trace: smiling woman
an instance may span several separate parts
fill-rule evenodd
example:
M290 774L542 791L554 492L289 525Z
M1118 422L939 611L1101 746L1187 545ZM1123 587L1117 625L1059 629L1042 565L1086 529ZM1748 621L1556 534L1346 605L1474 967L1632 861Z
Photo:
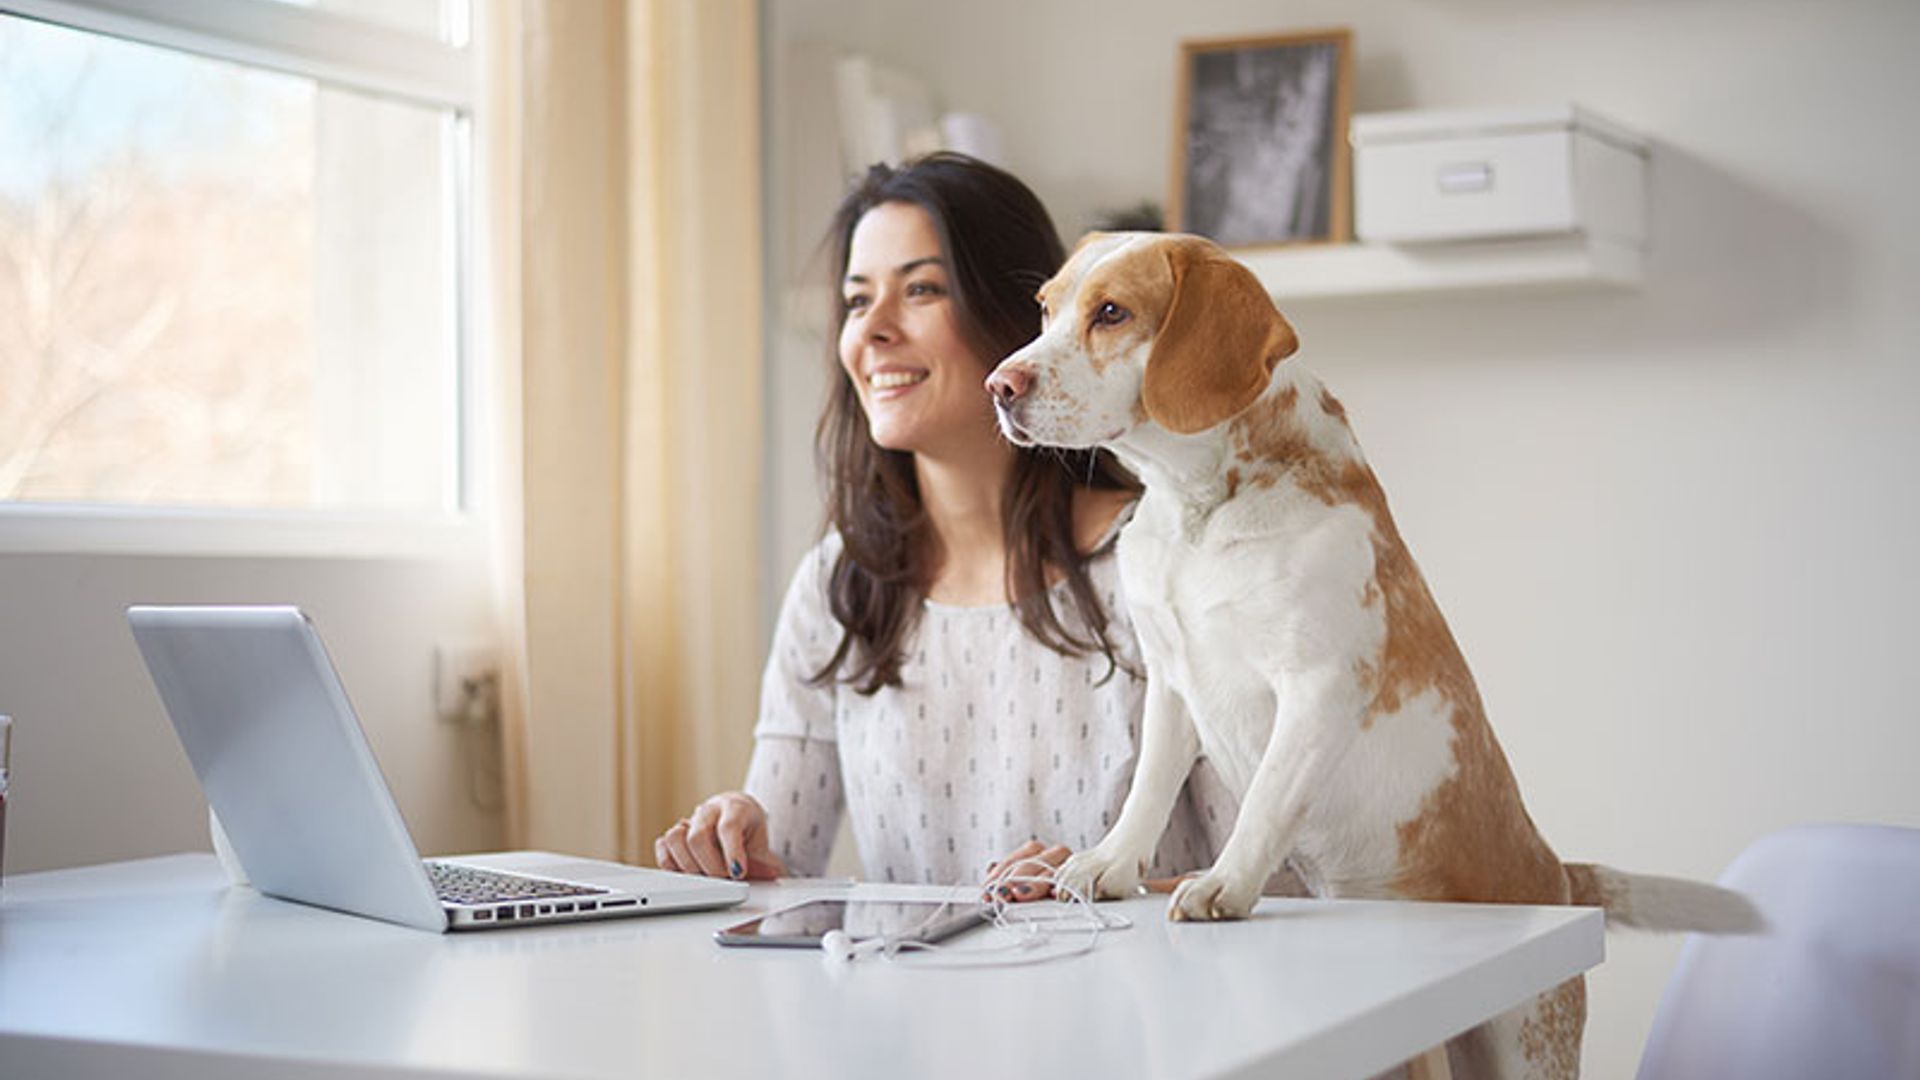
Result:
M1011 604L1034 637L1056 649L1110 653L1101 606L1084 574L1085 551L1133 490L1133 480L1104 455L1043 456L1018 452L998 437L985 379L997 361L1036 336L1040 322L1034 293L1065 257L1045 208L1015 177L968 157L940 153L896 171L877 166L843 203L830 230L843 283L836 356L845 376L834 388L820 431L831 472L829 518L845 545L834 571L834 606L847 630L824 673L839 674L868 694L898 682L901 647L921 601L929 598L971 605ZM1073 633L1061 622L1050 587L1061 576L1075 613L1090 633ZM1098 521L1090 536L1075 535L1084 521Z
M887 881L982 882L990 874L1039 875L1100 835L1119 810L1136 753L1143 691L1131 627L1116 586L1112 541L1136 487L1104 453L1021 450L999 438L984 380L994 365L1040 330L1035 292L1064 258L1046 210L1018 179L972 158L940 153L896 168L875 166L843 202L829 232L841 291L833 353L838 375L818 436L830 486L829 533L804 560L786 596L764 678L755 752L744 790L710 797L655 843L665 867L740 878L822 871L842 813L848 813L867 877ZM1209 768L1202 765L1154 861L1162 874L1205 866L1218 842L1207 826L1234 816ZM1024 898L1046 895L1044 883L1030 883Z

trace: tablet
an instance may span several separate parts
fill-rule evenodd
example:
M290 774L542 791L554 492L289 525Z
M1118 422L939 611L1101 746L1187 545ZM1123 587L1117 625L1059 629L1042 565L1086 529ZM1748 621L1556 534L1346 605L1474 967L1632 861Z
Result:
M894 940L931 943L948 938L987 919L990 906L979 902L949 902L934 900L905 901L823 898L800 903L715 931L715 940L723 945L748 945L817 948L826 932L840 929L856 941L880 937Z

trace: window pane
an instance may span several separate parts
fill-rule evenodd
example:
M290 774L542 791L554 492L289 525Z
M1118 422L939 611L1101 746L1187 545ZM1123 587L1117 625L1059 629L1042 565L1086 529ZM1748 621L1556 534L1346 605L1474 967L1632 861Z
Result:
M280 75L10 17L0 17L0 500L433 510L453 503L456 417L452 114L359 95Z

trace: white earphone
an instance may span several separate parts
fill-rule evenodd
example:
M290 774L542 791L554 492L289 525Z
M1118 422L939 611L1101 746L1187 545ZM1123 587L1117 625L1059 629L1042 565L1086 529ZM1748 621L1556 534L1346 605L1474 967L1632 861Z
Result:
M875 937L855 940L842 929L832 929L822 936L820 946L825 960L831 965L850 963L858 957L885 949L889 943L885 937Z
M1017 917L1007 900L996 898L990 901L990 924L1018 935L1012 942L990 948L958 950L946 961L918 962L916 966L941 967L1015 966L1041 962L1090 952L1102 931L1130 928L1131 924L1124 916L1098 911L1091 899L1075 890L1063 888L1051 878L1050 867L1046 876L1008 876L1000 879L1000 884L1043 883L1055 888L1059 904L1050 905L1052 912L1025 911ZM944 946L919 941L907 934L856 939L840 928L827 931L819 941L823 959L830 968L841 968L864 956L879 952L891 959L906 953L937 952ZM1009 952L1027 954L1016 958L995 955ZM980 885L955 886L955 890L978 889Z

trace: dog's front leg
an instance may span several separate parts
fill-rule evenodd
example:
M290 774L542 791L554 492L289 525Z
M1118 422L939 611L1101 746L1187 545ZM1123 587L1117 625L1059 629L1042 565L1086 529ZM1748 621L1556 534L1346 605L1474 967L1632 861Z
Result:
M1114 827L1093 849L1072 856L1055 875L1060 885L1098 899L1136 895L1180 792L1199 754L1199 740L1186 706L1163 680L1149 675L1144 708L1142 746L1131 786Z
M1359 688L1352 674L1327 668L1294 676L1277 688L1276 718L1232 830L1214 866L1205 874L1182 882L1172 896L1167 917L1175 921L1239 919L1249 915L1265 882L1297 843L1315 786L1329 781L1357 736Z

